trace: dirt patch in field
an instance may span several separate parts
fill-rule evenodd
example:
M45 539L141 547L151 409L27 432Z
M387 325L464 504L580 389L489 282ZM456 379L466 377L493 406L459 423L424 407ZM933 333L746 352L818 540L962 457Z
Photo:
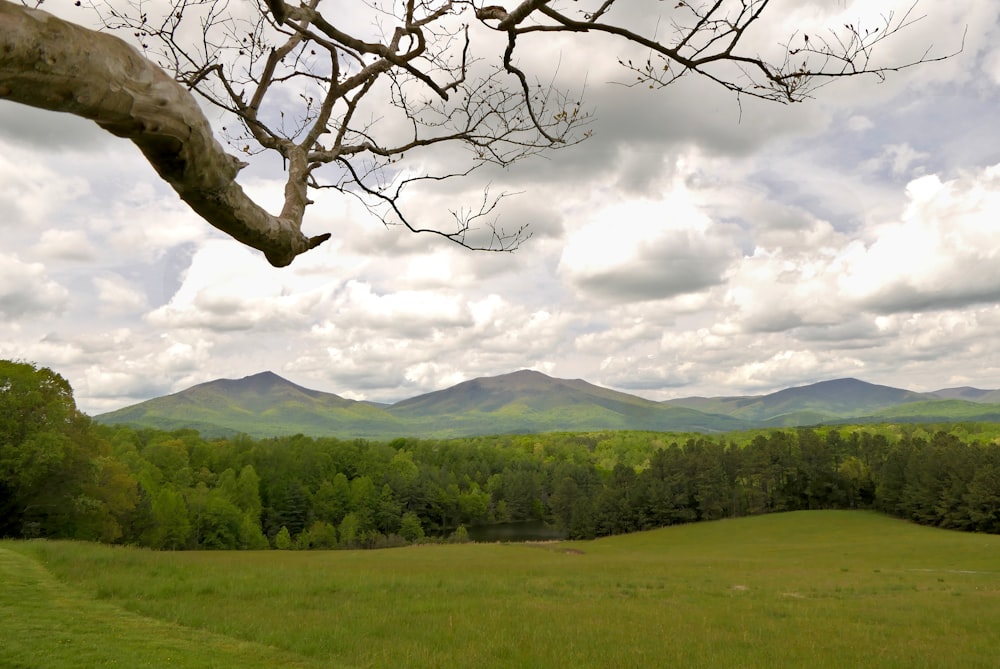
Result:
M535 541L523 542L522 545L533 548L537 548L570 555L583 555L587 554L583 550L573 547L568 547L564 546L556 539L551 541Z

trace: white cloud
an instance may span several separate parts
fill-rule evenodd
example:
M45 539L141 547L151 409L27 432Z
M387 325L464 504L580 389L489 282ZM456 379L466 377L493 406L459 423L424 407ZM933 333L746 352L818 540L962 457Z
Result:
M861 372L865 366L860 360L837 353L827 354L811 350L793 350L783 349L766 358L742 364L730 371L722 373L721 383L726 386L753 389L769 389L778 387L800 385L826 379L835 376L853 376L852 370Z
M66 307L70 294L68 290L48 277L44 266L39 263L24 263L17 256L0 253L0 312L5 318L14 319L57 313Z
M204 243L191 260L191 264L184 274L181 286L167 304L150 312L147 317L150 323L159 328L194 328L220 331L247 330L256 326L296 327L309 320L311 313L322 306L324 278L320 276L276 269L268 265L262 256L230 240L217 240Z
M931 175L912 181L907 187L907 194L910 201L899 222L885 224L875 229L873 242L866 246L855 244L845 253L846 269L839 284L845 293L863 306L885 312L953 307L1000 300L1000 247L996 243L1000 216L1000 164L944 182L937 175Z
M575 36L521 51L522 62L578 87L586 79L594 138L548 157L414 190L408 198L419 223L447 227L451 211L479 203L486 185L494 193L519 193L501 203L499 223L510 229L529 222L536 234L516 255L470 254L436 237L385 228L353 199L328 190L316 193L305 225L308 233L333 232L333 239L281 271L200 221L155 174L131 145L75 121L0 104L0 226L6 243L0 257L0 355L51 364L70 378L85 409L104 410L211 379L273 369L303 384L356 398L399 399L471 378L529 368L626 388L650 397L737 394L846 375L926 390L956 383L1000 387L999 171L985 131L998 99L997 3L962 1L919 5L928 16L877 51L878 63L901 63L931 44L946 53L969 25L965 52L952 60L890 75L883 86L871 79L837 82L803 105L784 107L736 99L706 81L690 78L660 92L604 85L624 76L613 56L628 51L607 40L588 40L583 59ZM757 26L760 49L770 49L788 36L909 6L885 1L828 2L795 2ZM259 160L240 177L248 193L273 211L280 202L283 174L278 161ZM467 154L451 149L407 157L407 168L454 168ZM664 12L664 3L634 2L615 9L636 17L643 29L654 25L643 12ZM404 128L387 120L386 133Z
M146 307L147 301L144 293L122 276L116 275L98 276L92 280L97 291L102 311L111 313L130 312L140 312Z
M4 212L0 219L0 228L36 225L49 221L61 204L75 200L88 192L89 188L87 181L79 175L65 174L58 169L58 164L50 166L40 160L32 152L16 146L10 146L0 153L0 211Z
M614 301L652 300L699 292L721 283L723 272L735 255L733 244L726 232L715 227L711 219L700 207L684 182L684 173L676 177L659 199L636 199L621 201L615 193L604 191L597 193L586 209L577 206L578 213L585 217L582 225L574 230L563 252L559 267L560 273L583 293Z
M865 162L861 165L861 169L870 172L885 168L894 176L911 176L922 171L920 161L929 158L929 153L918 151L907 143L886 145L880 155Z
M34 248L34 254L40 258L83 262L96 260L98 252L84 231L79 230L48 229L42 232L39 242Z
M137 183L130 190L116 194L111 204L88 220L87 225L92 234L102 237L119 256L148 262L159 257L165 250L185 243L198 242L214 236L210 228L169 189L163 184L153 185L151 175L150 180Z
M847 125L851 131L860 133L872 129L874 125L873 121L869 118L863 115L852 115L848 120Z

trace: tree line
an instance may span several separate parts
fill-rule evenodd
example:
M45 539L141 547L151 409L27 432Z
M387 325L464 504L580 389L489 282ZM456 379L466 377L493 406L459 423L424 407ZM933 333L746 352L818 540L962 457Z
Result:
M192 429L172 432L96 425L76 409L69 384L56 373L25 363L0 362L0 535L10 537L64 537L174 549L376 548L426 541L464 540L469 527L524 521L545 521L571 538L591 538L691 522L803 509L872 509L927 525L1000 534L1000 441L971 434L961 424L930 430L910 425L777 430L717 436L630 432L559 433L448 439L399 439L389 442L294 436L256 440L245 436L207 441Z

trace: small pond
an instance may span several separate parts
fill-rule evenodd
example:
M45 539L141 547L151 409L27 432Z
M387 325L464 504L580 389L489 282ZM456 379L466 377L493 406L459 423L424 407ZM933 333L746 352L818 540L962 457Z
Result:
M504 523L471 527L467 528L470 540L481 542L510 542L556 540L565 538L565 534L556 528L547 525L542 521L528 521Z

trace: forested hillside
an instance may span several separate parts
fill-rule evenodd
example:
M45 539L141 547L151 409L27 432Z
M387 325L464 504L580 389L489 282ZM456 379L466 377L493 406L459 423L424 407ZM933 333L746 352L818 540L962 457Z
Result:
M172 432L95 425L76 410L67 384L57 374L20 363L4 363L0 375L0 505L3 536L73 537L165 548L286 548L379 547L444 537L463 538L467 527L530 520L544 520L573 538L601 536L689 522L800 509L869 508L934 526L1000 533L1000 429L997 425L877 426L761 431L712 437L648 432L558 433L436 440L397 439L388 443L298 436L258 440L242 436L208 441L192 430Z
M821 424L983 422L1000 421L1000 405L991 403L992 391L953 389L937 393L919 393L845 378L781 390L767 395L744 397L690 398L658 402L577 380L557 379L530 369L497 376L477 378L389 405L355 401L299 386L269 371L238 379L220 379L94 417L100 423L167 430L194 429L206 437L231 437L241 433L260 438L300 433L312 437L364 438L387 442L398 437L452 438L491 434L522 434L561 431L585 432L613 430L678 431L713 434L758 428L812 426Z

